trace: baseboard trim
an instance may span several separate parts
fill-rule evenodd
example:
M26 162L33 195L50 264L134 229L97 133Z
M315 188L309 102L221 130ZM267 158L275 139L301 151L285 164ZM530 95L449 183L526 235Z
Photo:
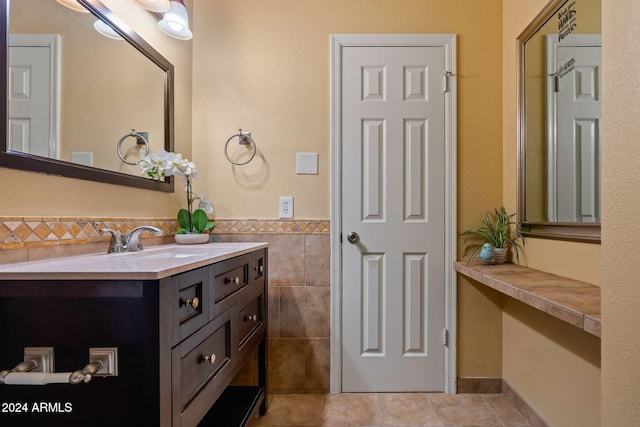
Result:
M502 392L502 378L484 377L457 377L457 393L491 394L498 394Z
M539 415L535 411L503 378L502 383L502 394L518 411L524 419L528 422L531 427L549 427L549 424Z

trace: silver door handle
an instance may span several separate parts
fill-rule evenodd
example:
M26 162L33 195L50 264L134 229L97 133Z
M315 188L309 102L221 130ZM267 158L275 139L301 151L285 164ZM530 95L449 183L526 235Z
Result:
M353 244L357 243L359 240L359 235L355 232L351 232L347 234L347 241Z

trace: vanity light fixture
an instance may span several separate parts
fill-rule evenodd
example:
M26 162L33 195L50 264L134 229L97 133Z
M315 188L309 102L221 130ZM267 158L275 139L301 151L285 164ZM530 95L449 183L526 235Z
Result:
M81 4L76 0L57 0L58 3L68 8L78 12L88 13L89 11Z
M95 30L102 35L111 39L118 40L123 40L123 37L118 34L114 29L101 20L96 20L93 25Z
M170 0L170 6L169 10L165 12L162 19L158 23L158 28L166 34L172 37L182 40L188 40L192 38L192 33L189 28L188 15L187 10L184 4L183 0Z
M137 0L135 1L143 7L143 8L152 12L160 13L165 12L170 8L170 0Z

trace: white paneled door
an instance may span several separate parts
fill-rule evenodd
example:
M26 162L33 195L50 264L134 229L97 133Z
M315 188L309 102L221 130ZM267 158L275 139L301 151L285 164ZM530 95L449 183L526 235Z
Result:
M445 387L445 258L446 116L445 100L447 88L446 52L443 46L347 46L342 49L341 76L341 136L342 314L342 392L443 391Z
M51 158L59 158L59 117L58 113L59 99L59 63L59 35L24 35L11 35L9 51L8 100L9 113L8 118L8 149Z
M601 166L601 119L602 115L601 96L602 67L601 62L601 35L577 34L563 39L561 45L557 41L557 36L547 35L547 68L548 72L547 99L547 119L549 123L547 157L548 166L547 181L547 205L549 221L568 222L601 222L600 203L601 194L599 181Z

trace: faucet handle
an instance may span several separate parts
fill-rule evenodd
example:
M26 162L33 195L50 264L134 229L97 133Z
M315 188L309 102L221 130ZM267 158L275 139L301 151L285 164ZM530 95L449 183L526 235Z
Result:
M124 247L122 241L121 235L115 230L107 228L104 228L100 230L103 233L111 233L111 238L109 244L108 253L117 253L124 252Z

